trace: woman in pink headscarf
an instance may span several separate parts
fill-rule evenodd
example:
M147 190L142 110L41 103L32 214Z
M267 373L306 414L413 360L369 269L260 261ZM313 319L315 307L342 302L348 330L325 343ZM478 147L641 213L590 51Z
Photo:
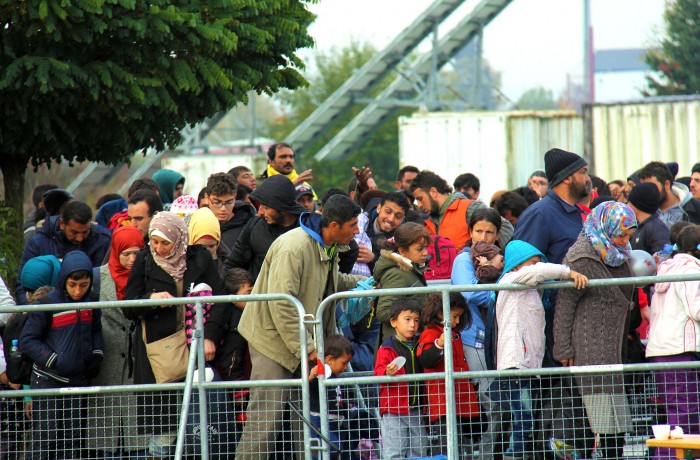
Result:
M149 343L170 336L179 329L178 307L167 304L167 299L186 296L192 287L201 283L209 285L214 295L226 295L225 290L209 251L198 245L189 246L187 227L180 216L170 212L159 212L153 218L149 227L149 246L139 253L133 265L126 287L126 299L164 299L164 304L158 307L124 308L125 316L138 322L133 336L134 344L134 384L156 383L142 336L142 328L145 328ZM176 433L176 424L179 411L175 395L168 393L146 393L140 395L139 408L139 429L157 434ZM231 311L225 304L214 304L204 329L206 360L212 360Z

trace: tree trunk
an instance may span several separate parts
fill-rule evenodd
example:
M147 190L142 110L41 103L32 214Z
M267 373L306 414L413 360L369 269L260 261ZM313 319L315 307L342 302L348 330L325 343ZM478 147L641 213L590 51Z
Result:
M9 155L0 155L0 170L3 176L4 190L4 203L0 201L0 205L13 211L8 213L6 209L0 210L0 227L3 231L0 237L0 256L3 265L0 271L7 287L13 292L16 281L17 273L23 248L23 235L22 231L23 213L23 194L26 169L28 162L26 158Z
M4 186L4 199L5 205L13 209L18 216L16 226L14 222L12 226L16 229L21 238L21 229L24 213L23 208L25 176L28 162L28 159L11 155L0 155L0 171L2 171Z

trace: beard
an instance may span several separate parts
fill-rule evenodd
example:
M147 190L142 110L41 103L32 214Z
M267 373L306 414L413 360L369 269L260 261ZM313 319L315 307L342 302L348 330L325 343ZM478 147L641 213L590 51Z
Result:
M439 217L439 211L440 207L436 201L431 198L430 199L430 207L429 214L434 217Z
M572 175L572 179L568 186L568 190L571 197L577 202L589 196L590 192L589 188L585 182L577 182Z

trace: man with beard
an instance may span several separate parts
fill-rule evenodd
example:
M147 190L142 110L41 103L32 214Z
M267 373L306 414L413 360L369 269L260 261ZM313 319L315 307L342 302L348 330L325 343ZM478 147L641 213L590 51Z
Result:
M375 258L367 263L371 272L374 270L374 265L380 254L381 249L384 247L386 241L393 236L396 229L402 224L409 209L409 203L405 193L401 191L396 191L385 194L375 211L370 214L366 232L369 237L372 244L372 251Z
M700 201L696 200L684 185L674 181L674 175L667 165L662 162L657 161L653 161L644 166L638 174L641 183L649 182L657 186L660 194L660 219L669 227L679 221L688 221L695 224L700 223Z
M274 241L281 235L299 226L299 216L306 210L295 202L295 188L291 181L280 175L276 175L269 178L254 190L250 197L260 203L257 215L246 224L225 261L224 266L226 271L236 267L248 270L254 282L257 278L268 250Z
M312 170L307 170L298 175L295 169L295 154L290 144L282 143L277 143L270 146L268 150L268 165L265 171L261 174L260 179L263 181L275 175L283 175L293 182L294 187L301 184L310 185L306 182L313 179L312 174ZM314 195L314 201L318 198Z

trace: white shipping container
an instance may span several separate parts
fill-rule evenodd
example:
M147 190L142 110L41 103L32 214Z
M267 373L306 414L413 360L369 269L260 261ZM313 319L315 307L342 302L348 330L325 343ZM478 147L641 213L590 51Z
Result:
M494 192L503 189L512 189L526 184L529 176L534 170L544 170L544 153L551 148L556 147L579 153L583 152L583 121L579 115L570 111L503 111L499 112L474 112L415 114L410 117L399 117L399 166L413 165L421 169L428 169L443 177L451 185L458 175L468 172L475 174L481 181L481 200L488 204Z

